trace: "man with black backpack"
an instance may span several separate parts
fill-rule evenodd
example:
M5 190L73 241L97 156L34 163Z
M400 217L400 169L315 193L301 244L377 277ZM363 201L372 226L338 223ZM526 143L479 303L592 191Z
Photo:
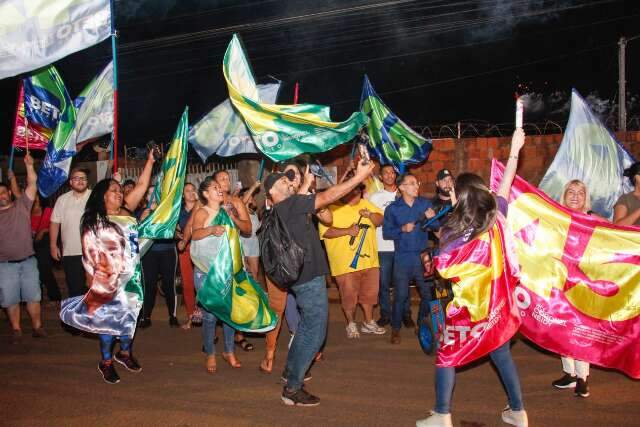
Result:
M292 183L284 173L277 173L269 175L264 182L265 192L273 204L273 209L267 216L276 215L265 219L259 237L266 272L278 275L272 279L281 286L289 286L295 297L302 317L289 351L284 376L287 382L283 390L282 399L286 405L307 406L315 406L320 403L320 399L303 390L304 376L325 339L328 316L328 301L325 278L329 271L325 254L311 216L317 211L323 211L329 205L347 194L373 172L373 164L360 162L353 178L329 188L322 193L306 195L295 194ZM279 238L277 243L268 237L277 228L290 237L290 241ZM286 252L292 255L275 260L273 255ZM310 174L308 166L305 174Z

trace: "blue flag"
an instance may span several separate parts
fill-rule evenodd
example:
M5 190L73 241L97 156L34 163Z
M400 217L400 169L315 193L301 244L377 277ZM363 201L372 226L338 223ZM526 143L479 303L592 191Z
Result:
M206 163L207 158L214 154L225 157L246 153L257 153L253 139L242 118L233 107L228 98L203 117L189 129L189 141L202 160ZM258 85L259 96L261 101L268 104L274 104L280 87L280 83Z
M404 173L405 165L421 163L427 159L432 148L431 140L423 137L415 132L392 112L388 108L376 93L367 76L365 74L361 99L361 111L369 117L367 128L369 136L369 151L379 160L381 165L392 164L398 173Z
M590 109L585 101L575 89L573 89L570 116L562 141L554 159L538 187L552 198L560 202L565 185L573 179L579 179L587 186L591 200L592 210L606 218L612 218L614 204L622 194L634 190L627 179L623 177L623 170L636 161L617 140Z

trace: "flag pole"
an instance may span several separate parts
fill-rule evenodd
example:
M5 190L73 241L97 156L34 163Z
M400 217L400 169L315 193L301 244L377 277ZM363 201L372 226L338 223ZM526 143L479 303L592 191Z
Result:
M113 161L113 172L117 173L118 151L118 101L117 58L117 50L116 39L117 35L115 27L115 17L116 19L115 11L114 0L110 0L111 24L111 41L112 49L113 71L113 129L112 136L113 140L111 154Z
M8 166L8 170L13 170L14 155L15 151L15 147L13 144L11 147L9 161Z
M17 134L18 126L17 127L20 107L20 95L22 91L23 80L19 77L17 86L16 103L16 108L14 126L13 136L11 144L9 160L8 166L8 170L13 170L13 165L15 150L15 139ZM26 110L25 112L25 119L26 117Z

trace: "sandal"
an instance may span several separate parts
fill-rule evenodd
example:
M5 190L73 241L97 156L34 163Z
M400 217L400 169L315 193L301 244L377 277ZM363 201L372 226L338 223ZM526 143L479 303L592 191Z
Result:
M253 344L247 341L245 337L238 341L234 339L234 343L239 346L245 351L252 351L254 348Z
M270 374L272 373L273 365L275 357L275 353L273 351L270 356L269 353L265 354L264 358L261 362L259 366L259 370L264 373L266 374Z
M213 374L217 372L217 367L215 355L210 355L206 356L205 361L206 370L208 374Z
M222 353L224 359L232 368L236 369L241 367L242 366L240 362L234 353L226 353Z

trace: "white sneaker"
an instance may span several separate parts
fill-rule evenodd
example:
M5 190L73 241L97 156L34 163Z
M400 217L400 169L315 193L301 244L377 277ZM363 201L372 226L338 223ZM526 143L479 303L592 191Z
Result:
M363 323L360 330L363 333L379 335L385 334L386 330L383 328L377 325L376 321L372 321L368 323Z
M352 322L348 324L346 328L347 336L349 339L360 338L360 335L358 331L357 326L355 322Z
M453 427L452 419L450 413L446 414L442 414L431 411L429 417L424 419L416 421L416 427Z
M503 421L508 424L518 427L528 427L528 419L527 414L525 410L513 411L508 405L502 412L501 416Z

